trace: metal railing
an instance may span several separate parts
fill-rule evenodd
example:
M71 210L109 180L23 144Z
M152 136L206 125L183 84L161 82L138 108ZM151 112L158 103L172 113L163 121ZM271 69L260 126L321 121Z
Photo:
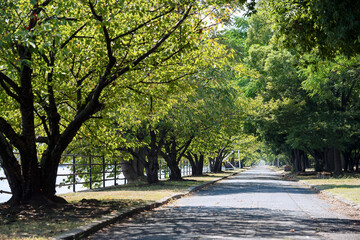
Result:
M63 181L55 185L58 187L62 187L66 186L74 192L76 192L79 185L92 189L95 183L96 188L118 185L128 183L122 172L120 164L114 159L107 159L103 156L67 154L63 155L63 156L59 167L63 169L57 174L58 179ZM169 178L170 170L167 166L165 160L160 158L159 161L159 170L158 175L159 179L165 179ZM185 160L180 161L181 176L188 176L192 174L192 169L189 161ZM209 172L210 170L209 166L204 166L203 172ZM11 192L0 190L0 194L3 193L11 194ZM0 177L0 180L6 180L6 177ZM111 185L106 183L111 182Z
M126 178L122 174L121 167L119 163L115 160L111 161L106 161L104 156L82 155L67 154L63 156L62 162L67 162L60 165L69 169L71 173L58 173L57 177L65 177L69 178L62 183L56 185L57 187L68 186L72 186L73 192L76 192L76 185L83 185L88 186L89 190L93 188L93 184L99 183L97 187L106 187L106 182L112 181L114 183L110 186L118 185L119 181L122 181L122 184L126 184ZM81 181L87 174L88 176L88 181ZM70 158L71 159L66 161L66 158Z

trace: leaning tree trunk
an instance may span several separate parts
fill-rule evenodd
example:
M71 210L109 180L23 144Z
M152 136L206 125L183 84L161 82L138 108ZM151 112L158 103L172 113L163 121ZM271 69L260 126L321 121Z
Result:
M14 155L12 149L10 145L2 134L0 134L0 165L3 169L12 193L12 196L8 203L18 203L22 200L23 192L22 185L21 168L17 161L17 160Z
M172 143L171 147L167 146L166 145L167 150L168 148L167 153L165 153L161 151L160 153L166 162L170 170L170 180L175 181L179 181L183 180L181 175L181 171L179 167L179 162L177 158L177 154L176 145L175 143Z
M165 142L164 145L165 152L161 151L160 152L161 156L163 157L167 164L170 169L170 180L176 181L180 181L183 180L179 166L179 164L181 160L191 143L193 138L193 136L190 137L182 146L178 148L178 144L176 140L176 137L172 136L169 141Z
M222 164L222 159L218 157L216 157L214 163L213 171L211 172L215 173L219 173L221 172Z

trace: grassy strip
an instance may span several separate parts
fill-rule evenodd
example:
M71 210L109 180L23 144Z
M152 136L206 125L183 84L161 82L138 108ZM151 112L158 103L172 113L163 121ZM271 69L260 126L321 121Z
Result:
M324 190L334 195L348 200L360 205L360 174L349 173L345 173L340 177L332 177L328 179L321 179L314 175L306 176L296 175L296 178L303 181L315 186L320 190ZM286 174L290 172L283 172L283 168L269 167L279 173Z
M360 179L358 174L346 174L341 177L335 177L327 179L319 179L315 176L297 176L297 178L317 187L320 190L325 190L330 193L334 195L339 196L343 198L351 201L359 205L360 205Z
M25 206L20 209L11 209L1 205L0 212L0 223L0 239L11 239L16 240L20 239L33 240L39 240L50 239L55 236L98 219L114 212L150 203L175 194L181 194L190 187L200 185L231 174L235 171L227 171L227 172L216 174L207 174L197 177L184 177L185 181L176 182L166 181L161 181L155 185L149 185L145 183L140 183L117 186L103 189L66 194L62 195L69 203L68 205L48 208L34 208L30 206Z

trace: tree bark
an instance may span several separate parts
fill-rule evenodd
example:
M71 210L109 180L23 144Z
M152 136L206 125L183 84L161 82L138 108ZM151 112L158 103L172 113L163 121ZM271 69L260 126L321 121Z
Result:
M203 170L204 156L203 154L197 155L199 154L193 154L190 152L186 152L188 153L184 155L189 161L191 165L192 169L192 176L200 176L203 174Z
M141 148L138 148L136 152L138 153L137 156L133 156L133 159L128 161L121 159L121 168L123 173L125 177L128 181L130 183L144 180L145 179L144 172L145 167L144 166L141 159L145 159L145 149Z
M165 152L164 151L160 151L160 155L163 157L167 164L170 169L170 180L175 181L179 181L183 180L181 175L181 171L179 167L179 164L182 158L190 145L192 141L193 137L190 137L190 139L184 143L181 147L178 148L178 144L176 139L175 137L171 137L169 141L164 142L164 146Z
M352 150L347 150L349 151L344 151L342 152L344 159L344 171L347 172L352 172L353 170L353 164L352 160L351 155Z
M38 202L40 201L57 200L55 187L58 167L61 155L74 138L81 127L92 115L100 110L103 106L99 101L101 94L105 88L133 68L139 65L152 54L157 52L160 47L176 32L190 15L194 4L189 4L178 21L174 25L169 26L168 30L151 48L132 59L124 59L125 65L116 66L117 61L114 56L112 46L116 39L110 39L107 25L102 27L103 39L107 47L107 58L104 69L100 71L94 88L77 105L76 114L60 134L60 117L57 112L54 94L52 90L52 71L48 74L46 79L42 82L47 88L38 89L42 99L37 104L44 105L40 111L36 111L34 101L33 80L31 64L35 58L31 55L37 53L31 47L17 39L13 45L17 52L20 66L16 66L20 72L15 82L0 71L1 89L18 104L21 115L21 133L17 133L5 119L0 116L0 136L9 139L9 143L19 151L21 164L18 164L13 154L8 154L7 148L1 148L1 163L8 178L13 195L13 199L19 202L30 201ZM35 111L43 129L46 133L49 140L48 148L44 153L39 164L36 145L35 122ZM74 38L77 32L72 35L68 36L68 40L58 45L54 36L53 45L48 49L54 49L47 54L41 54L35 57L44 60L47 64L48 69L53 69L56 55L67 44ZM157 182L158 158L159 145L155 146L151 143L148 158L148 173L150 182ZM40 5L35 4L32 11L27 15L31 17L26 29L29 31L37 25L37 21L34 17L42 11L46 11L45 7L53 1L45 1ZM96 14L94 6L90 3L90 8L92 15L99 23L103 21L101 16ZM45 111L47 116L41 116ZM23 20L21 24L27 24ZM79 31L84 28L80 26ZM86 75L84 79L90 76ZM56 90L60 92L61 88Z
M341 159L341 155L339 149L338 149L334 147L330 149L332 150L330 151L333 151L334 159L334 174L337 176L342 174L342 168Z
M9 203L19 204L23 198L23 190L22 185L23 187L23 181L21 175L21 168L17 161L17 160L13 153L11 146L7 141L5 137L0 133L0 164L4 170L5 175L9 184L12 193L12 197L9 201Z
M209 156L210 166L210 171L214 173L218 173L222 172L222 162L226 154L225 148L221 148L217 153L217 156L214 158L210 158Z

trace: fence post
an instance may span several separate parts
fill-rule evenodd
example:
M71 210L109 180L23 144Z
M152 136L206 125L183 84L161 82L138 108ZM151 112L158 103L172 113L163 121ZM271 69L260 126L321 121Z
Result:
M190 163L191 162L187 161L188 175L189 177L191 175L190 170Z
M105 188L105 158L103 154L102 158L103 168L103 188Z
M73 171L73 192L76 192L76 177L75 172L76 174L75 165L76 161L75 160L75 155L73 155L73 167L72 165Z
M91 164L92 158L90 154L89 159L89 188L92 189L92 169Z
M117 184L116 182L117 174L117 164L115 159L114 164L114 186L118 185Z
M184 168L183 163L180 159L180 164L179 162L180 168L181 176L184 176Z
M159 169L158 173L159 171L159 176L158 176L161 181L162 169L162 164L163 162L160 158L159 165Z

